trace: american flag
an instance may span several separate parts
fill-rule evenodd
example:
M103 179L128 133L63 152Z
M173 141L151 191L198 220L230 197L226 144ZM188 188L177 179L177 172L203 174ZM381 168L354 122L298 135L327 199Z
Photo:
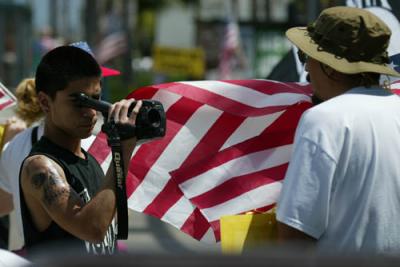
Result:
M103 64L124 53L127 51L127 43L126 36L121 32L117 32L110 34L103 39L101 41L96 49L95 53L97 61L101 64Z
M390 88L394 93L400 95L400 80L396 81L392 83L391 82Z
M0 111L1 111L16 104L16 100L14 95L0 82Z
M265 80L232 80L228 81L212 81L178 82L149 86L136 90L127 97L139 99L154 99L163 103L167 117L167 132L165 138L142 144L137 147L132 158L127 179L128 205L130 209L154 216L172 225L196 239L208 242L219 241L219 218L223 215L236 214L255 209L269 209L275 202L289 161L294 133L299 118L303 111L310 107L310 86L298 83L283 83ZM99 134L89 150L106 169L111 158L104 134Z

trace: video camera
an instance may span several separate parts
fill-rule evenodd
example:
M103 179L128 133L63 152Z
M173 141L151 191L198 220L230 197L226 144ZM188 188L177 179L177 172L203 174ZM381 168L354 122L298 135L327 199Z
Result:
M165 136L166 128L166 117L164 109L162 105L159 101L151 100L142 100L142 105L136 118L136 122L134 127L127 127L123 125L119 125L118 130L123 140L125 136L131 137L136 136L137 140L157 138ZM107 124L108 112L111 104L105 101L93 99L82 93L79 93L74 95L77 106L91 108L101 112L105 120L105 123L102 128ZM136 104L134 101L128 109L128 117Z

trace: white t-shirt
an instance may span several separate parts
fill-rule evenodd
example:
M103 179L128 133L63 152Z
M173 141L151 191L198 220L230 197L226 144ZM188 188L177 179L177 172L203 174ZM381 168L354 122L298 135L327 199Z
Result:
M34 127L31 127L18 134L8 143L4 147L0 159L0 187L13 195L13 202L16 215L16 231L12 224L10 227L11 231L15 231L15 233L10 233L10 237L17 237L14 241L13 249L18 249L22 247L24 243L21 213L20 208L19 175L21 163L30 152L32 147L32 142L31 135ZM81 145L83 149L87 150L95 138L94 134L90 137L82 140ZM44 129L44 125L42 122L38 127L37 135L38 141L43 134Z
M0 249L0 266L5 267L14 267L31 266L31 262L11 252L6 250Z
M294 150L284 182L277 209L277 220L318 239L318 249L333 251L390 253L400 252L400 228L397 224L400 220L400 97L378 88L374 89L355 88L344 94L331 99L306 111L302 117L296 132Z

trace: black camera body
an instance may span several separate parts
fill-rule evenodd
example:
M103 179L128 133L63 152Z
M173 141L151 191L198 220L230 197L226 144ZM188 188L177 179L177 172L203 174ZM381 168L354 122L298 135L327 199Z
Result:
M165 136L166 128L166 117L164 109L162 105L159 101L151 100L142 100L142 106L137 116L136 121L136 125L135 134L138 140L147 139L151 139ZM130 107L134 107L135 103Z
M127 139L124 137L131 137L136 136L137 140L150 139L161 137L165 136L166 130L166 117L164 109L161 102L154 100L142 100L142 105L136 118L135 127L122 125L118 125L118 131L122 139ZM108 122L107 121L109 108L111 104L105 101L93 99L82 93L79 93L74 95L77 106L91 108L101 112L105 120L105 123L101 129L104 131ZM136 104L134 101L128 110L128 117Z

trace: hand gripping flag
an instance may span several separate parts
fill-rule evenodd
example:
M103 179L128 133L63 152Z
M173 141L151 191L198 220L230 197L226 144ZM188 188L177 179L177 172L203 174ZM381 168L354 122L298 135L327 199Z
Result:
M311 106L309 85L297 83L286 83L264 80L231 80L223 81L178 82L142 87L130 94L127 98L144 99L154 99L163 103L167 117L167 132L165 138L142 144L135 149L128 171L127 184L128 206L133 210L155 216L197 239L209 242L219 241L219 218L224 215L236 214L255 209L268 210L276 201L290 157L295 129L302 112ZM89 150L106 169L110 160L110 155L104 134L99 134Z

